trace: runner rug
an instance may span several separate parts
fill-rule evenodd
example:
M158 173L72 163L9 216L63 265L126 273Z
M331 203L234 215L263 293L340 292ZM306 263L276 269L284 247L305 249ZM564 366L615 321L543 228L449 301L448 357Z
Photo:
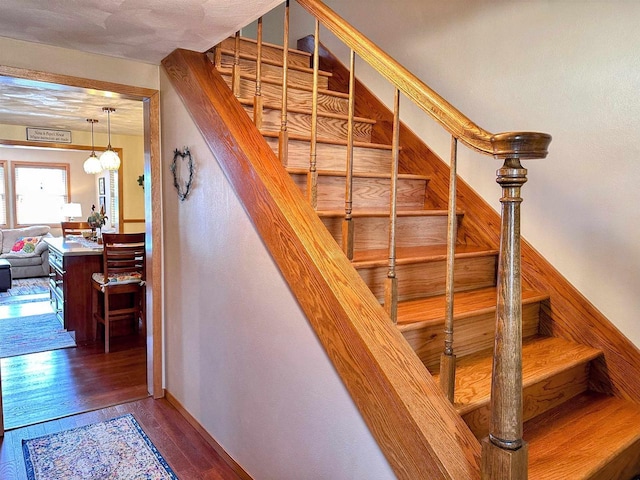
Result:
M27 303L37 301L45 301L49 299L49 277L37 277L35 278L13 279L12 284L10 289L4 292L0 292L0 305L6 305L20 303Z
M52 312L47 314L0 319L0 358L72 347L76 346L75 340L62 326L60 322Z
M28 480L78 480L101 479L117 480L152 479L162 480L178 478L136 421L131 413L113 419L33 439L23 440L23 451Z

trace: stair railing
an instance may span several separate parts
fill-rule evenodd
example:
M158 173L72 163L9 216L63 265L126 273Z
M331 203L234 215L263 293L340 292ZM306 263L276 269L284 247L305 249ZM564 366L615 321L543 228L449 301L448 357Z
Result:
M314 31L314 39L315 45L314 49L313 66L312 103L312 109L310 135L310 164L307 185L307 190L312 208L317 209L317 186L318 182L317 163L317 128L318 106L318 90L319 58L318 54L319 44L319 23L316 19Z
M397 324L398 288L398 280L396 274L396 252L397 218L397 191L399 160L400 108L400 92L396 87L394 97L393 121L392 134L392 156L391 169L390 192L390 209L388 271L385 286L384 306L393 323Z
M345 216L342 225L342 247L345 254L349 260L353 260L354 252L354 238L353 201L353 176L354 154L354 122L355 100L355 55L352 49L350 55L349 84L347 135L347 146L345 182ZM315 47L316 53L319 47L316 43Z
M282 97L281 120L281 127L279 137L278 150L279 158L282 164L286 166L288 161L288 141L287 118L288 78L288 62L290 11L290 1L286 0L285 4L284 23L282 73Z
M440 361L440 385L450 402L454 402L455 384L455 370L456 358L453 347L454 336L454 290L455 249L457 236L457 218L456 203L457 181L457 138L452 136L450 152L450 173L447 226L447 250L445 292L445 316L444 339L444 349Z
M311 15L349 48L352 53L364 60L395 87L394 125L397 117L399 93L404 94L452 135L448 216L445 339L444 351L441 357L441 385L448 398L453 401L455 377L455 357L453 347L454 266L457 216L455 204L457 148L459 142L480 153L504 160L504 165L498 172L497 181L503 188L501 232L498 277L498 300L491 395L491 424L489 436L482 441L482 478L527 478L527 447L522 438L522 321L520 265L520 189L526 180L526 170L520 166L520 159L545 158L551 138L548 134L533 132L514 132L495 135L479 127L349 24L319 0L297 0ZM396 186L397 166L395 157L392 162L391 196L389 273L385 287L385 306L392 319L396 319L397 291L397 279L395 273ZM400 130L394 126L394 142ZM353 120L350 116L349 129L353 128ZM347 195L351 189L347 181Z
M256 52L256 76L253 112L254 116L254 123L258 129L262 129L263 111L262 82L262 50L263 22L263 18L259 17L257 24L256 39L257 43Z
M456 191L457 150L458 142L475 151L504 161L502 168L497 171L497 181L503 189L497 297L496 327L491 394L491 418L489 436L482 441L482 479L506 478L510 479L527 478L527 446L522 437L522 319L520 263L520 193L527 171L520 164L521 159L545 158L551 138L549 134L533 132L512 132L493 134L479 127L319 0L296 0L315 18L313 102L310 167L307 185L309 197L315 209L317 200L317 178L316 159L319 46L319 25L324 26L351 49L350 64L346 184L345 189L345 217L342 231L343 249L349 258L353 259L354 231L352 211L355 80L355 55L364 60L395 87L390 205L389 248L389 268L385 285L385 308L395 324L397 317L396 238L398 165L400 128L399 113L400 93L406 96L451 134L450 170L447 231L447 264L446 268L444 349L441 358L441 387L447 397L453 402L455 378L455 356L453 347L454 279L454 265L457 228ZM280 161L286 166L288 146L287 119L287 79L289 16L289 0L285 4L281 129L279 133L278 149ZM260 77L259 56L256 81L258 86ZM260 89L256 85L256 99Z
M240 83L241 79L240 62L240 31L236 31L234 41L234 59L232 69L232 89L234 96L239 97L240 95Z

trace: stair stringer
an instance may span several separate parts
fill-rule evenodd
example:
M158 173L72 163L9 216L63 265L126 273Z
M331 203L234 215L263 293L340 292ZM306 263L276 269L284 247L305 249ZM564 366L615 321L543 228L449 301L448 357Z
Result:
M640 350L627 338L554 267L526 240L522 239L521 245L522 263L522 285L531 289L548 292L550 299L542 305L540 331L542 335L555 336L603 350L602 360L592 362L589 388L640 404ZM429 205L434 208L442 208L447 205L448 191L449 167L415 134L401 122L399 166L400 172L424 175L430 178L429 187ZM457 198L457 208L465 213L463 221L458 231L459 241L495 248L499 245L500 229L500 215L467 183L458 177ZM372 142L391 143L393 114L362 82L356 79L356 115L376 120L372 134ZM332 72L328 88L338 91L348 91L349 70L328 50L321 45L319 56L321 69ZM313 52L313 36L308 36L298 41L297 48L303 51Z
M472 433L444 396L435 382L354 269L251 121L220 75L202 54L177 49L161 63L210 149L217 159L301 306L358 408L398 478L408 479L425 478L475 479L480 477L479 461L480 447Z

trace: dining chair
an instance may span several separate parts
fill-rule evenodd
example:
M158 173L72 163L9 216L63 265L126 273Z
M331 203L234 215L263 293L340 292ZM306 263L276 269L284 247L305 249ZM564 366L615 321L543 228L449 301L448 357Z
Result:
M61 222L62 236L64 239L68 234L72 234L81 235L85 231L91 231L92 229L88 222L65 221Z
M138 323L141 322L144 334L146 321L144 304L145 298L145 233L116 234L104 233L103 238L103 272L92 273L92 289L93 339L97 339L98 324L104 324L104 331L105 353L110 351L111 322L121 320L132 317L134 329L138 331ZM131 301L121 300L114 302L114 296L126 295L132 297Z

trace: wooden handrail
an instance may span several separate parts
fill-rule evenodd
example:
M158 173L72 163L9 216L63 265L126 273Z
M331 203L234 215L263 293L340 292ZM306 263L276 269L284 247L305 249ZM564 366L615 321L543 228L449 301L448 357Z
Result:
M546 158L547 148L552 136L544 133L530 132L506 132L495 135L478 126L413 74L382 50L374 43L344 20L320 0L298 0L296 1L338 38L418 106L439 123L453 136L466 146L481 153L502 158L513 155L519 158Z

